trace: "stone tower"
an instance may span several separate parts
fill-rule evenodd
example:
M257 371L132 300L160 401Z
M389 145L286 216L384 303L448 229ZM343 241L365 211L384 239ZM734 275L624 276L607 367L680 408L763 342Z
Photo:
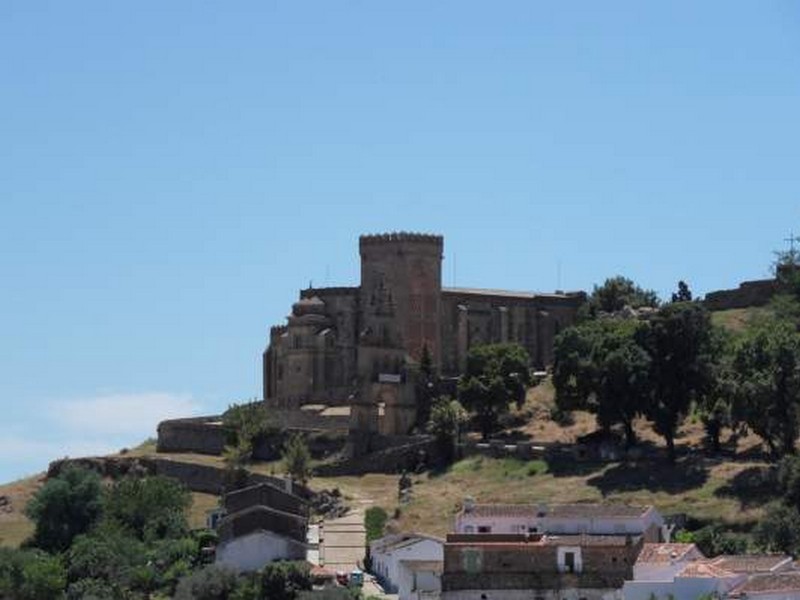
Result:
M441 271L443 244L443 236L407 233L360 236L359 243L361 266L360 303L362 314L360 346L404 352L416 363L421 359L423 346L427 346L435 364L440 365L441 329L439 321L441 305ZM378 359L380 367L386 363L379 349L374 352L362 352L368 365Z
M440 363L441 333L440 323L442 236L405 233L390 234L361 236L359 242L361 260L360 315L358 350L359 393L351 408L351 416L355 429L362 431L371 425L380 428L373 433L395 435L408 433L416 419L416 402L414 390L416 372L414 365L422 358L423 348L427 347L437 368Z

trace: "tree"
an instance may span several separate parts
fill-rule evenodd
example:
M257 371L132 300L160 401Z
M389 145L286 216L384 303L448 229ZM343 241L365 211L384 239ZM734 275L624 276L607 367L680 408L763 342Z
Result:
M463 406L475 412L484 440L497 426L500 416L508 411L510 402L514 402L520 407L524 401L526 390L531 381L528 368L529 358L524 348L516 344L496 344L475 347L469 351L466 371L459 383L459 398Z
M168 537L182 537L188 532L186 512L191 502L191 496L187 489L176 480L161 476L136 477L128 476L116 482L107 490L104 505L106 519L128 529L140 540L150 540Z
M280 561L267 564L262 571L260 584L261 590L261 597L270 600L295 600L300 592L312 589L312 584L308 564L303 562Z
M636 340L636 334L641 325L636 321L604 320L590 321L564 331L556 338L553 382L556 390L556 406L563 411L582 409L594 413L601 429L607 431L615 424L623 424L628 447L637 442L633 423L635 418L642 413L646 405L645 398L649 389L649 356Z
M388 520L388 514L381 506L374 506L369 508L365 511L364 522L366 533L366 541L368 545L370 542L383 537L386 524Z
M236 573L228 569L214 565L208 565L182 578L176 587L175 600L228 600L242 583Z
M713 371L708 392L699 399L697 405L697 411L703 423L708 443L713 453L721 452L721 434L724 428L729 428L738 432L743 421L742 413L735 399L736 384L732 360L733 351L732 336L723 328L713 328L712 333L713 355L715 359L711 367Z
M291 436L285 445L283 456L283 461L287 472L293 480L305 485L310 478L312 474L310 453L307 445L300 434L296 434Z
M712 328L709 315L701 305L692 303L674 303L661 308L637 333L640 345L647 350L650 357L650 369L648 403L644 412L653 422L655 431L665 438L669 460L674 463L675 457L674 440L678 425L689 409L693 401L700 401L710 390L713 383L714 345L712 341Z
M614 313L622 309L626 306L633 308L648 307L658 307L659 301L656 292L652 290L645 290L626 277L619 275L608 279L600 286L595 286L588 300L589 312L594 315L598 312Z
M417 417L416 415L417 426L421 428L425 427L430 418L431 410L438 393L439 383L434 369L433 360L427 344L424 344L422 351L422 355L420 360L419 375L415 391L417 410Z
M754 538L757 544L764 550L768 552L780 552L795 555L800 551L800 514L796 508L780 503L773 503L767 507L764 515L754 530Z
M251 460L254 449L261 443L269 439L279 439L278 429L265 408L264 404L260 402L252 402L240 404L232 404L223 415L222 421L226 434L227 442L225 450L226 454L237 462L237 467L246 464Z
M682 280L678 281L678 287L677 292L672 293L672 302L689 302L693 300L692 294L687 283Z
M105 522L89 533L77 537L65 555L68 578L71 584L69 595L73 597L82 597L91 589L108 588L114 592L113 596L119 596L132 585L136 569L146 566L145 544L117 523Z
M76 536L87 531L99 518L102 510L101 497L102 490L100 477L96 472L73 466L67 466L58 476L49 479L45 484L33 497L25 509L25 514L36 524L32 540L33 545L49 552L59 552L65 550Z
M800 458L796 455L786 455L779 462L776 474L777 484L784 501L791 506L800 506Z
M766 323L745 335L735 350L734 366L737 400L747 423L764 441L774 457L794 453L799 430L800 408L800 335L791 323L774 320Z
M435 436L438 449L444 461L449 464L455 458L457 445L460 439L460 432L468 420L468 414L458 401L442 395L433 406L427 428L428 432Z
M66 575L60 559L39 550L23 550L0 548L0 598L12 598L16 600L48 600L62 598L66 583Z

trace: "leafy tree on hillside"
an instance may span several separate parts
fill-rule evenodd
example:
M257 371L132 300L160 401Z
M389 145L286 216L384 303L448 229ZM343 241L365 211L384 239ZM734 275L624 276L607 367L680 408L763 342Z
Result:
M636 444L636 435L633 425L634 419L645 410L649 391L649 356L636 340L636 333L641 325L635 321L608 320L604 321L591 321L564 331L556 340L553 381L556 391L556 405L561 411L581 409L595 413L599 427L605 430L618 423L623 425L628 446Z
M650 355L650 391L645 413L653 422L655 431L664 437L670 462L675 460L675 435L679 424L688 411L693 401L700 401L712 390L716 349L712 339L712 325L707 311L700 304L686 303L675 303L664 307L638 330L637 335L640 344Z
M57 476L49 479L45 484L33 497L25 509L25 513L35 524L35 530L31 544L48 552L59 552L68 548L75 536L85 532L99 519L102 509L101 497L102 491L100 478L97 472L69 465Z
M104 503L105 519L128 529L140 540L147 540L182 537L188 532L188 524L186 518L186 512L191 502L191 496L187 489L174 479L160 476L126 477L114 483L107 491Z
M304 562L279 561L267 564L261 572L260 583L261 598L272 600L295 600L301 591L311 590L312 586L308 564Z
M693 298L692 293L687 283L682 280L678 281L678 287L677 291L672 294L672 302L690 302Z
M22 550L6 548L0 548L0 598L12 598L16 600L53 600L62 598L66 583L66 574L60 558L35 549Z
M176 587L175 600L227 600L233 598L237 590L245 584L245 579L228 569L214 565L207 565L201 569L197 570L183 578Z
M302 436L296 433L290 437L284 448L283 459L286 471L294 481L298 482L305 485L312 475L311 460L311 456L307 445Z
M252 402L241 404L232 404L223 415L223 426L227 434L227 442L225 450L226 455L236 462L238 466L242 466L250 461L255 447L266 440L273 439L278 443L280 438L278 428L271 418L262 402Z
M773 503L767 507L764 515L754 530L754 538L757 545L767 552L779 552L796 555L800 552L800 515L797 508L781 503Z
M620 310L627 306L632 308L649 307L659 307L659 298L654 290L645 290L626 277L619 275L608 279L600 286L595 286L588 300L589 311L594 316L598 311L612 313Z
M746 422L766 443L772 455L776 457L794 453L799 430L800 408L800 336L792 324L773 320L746 334L735 349L734 370L736 377L738 403L742 408Z
M427 428L429 432L435 436L439 452L445 462L450 463L454 459L461 432L468 420L468 414L458 401L442 395L433 406Z
M475 347L469 351L466 372L459 383L459 398L463 406L475 412L484 440L497 426L500 416L508 411L511 401L520 406L524 403L526 390L530 383L530 376L528 368L529 358L524 348L516 344L496 344Z

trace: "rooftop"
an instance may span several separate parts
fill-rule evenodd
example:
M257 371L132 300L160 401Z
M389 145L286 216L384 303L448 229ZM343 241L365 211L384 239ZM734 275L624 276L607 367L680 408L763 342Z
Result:
M711 564L733 572L742 573L765 573L778 571L791 567L792 559L790 556L780 554L766 555L725 555L719 556L711 560Z
M717 579L734 578L737 574L733 572L714 565L706 560L698 560L687 563L685 567L676 575L676 577L691 578L710 578Z
M545 517L560 518L640 518L652 508L648 506L636 506L621 504L582 504L543 505L529 504L476 504L471 507L462 509L461 513L479 517L518 517L541 518Z
M779 592L800 591L800 571L792 571L788 572L763 574L754 575L742 584L733 589L729 595L732 596L740 596L754 594L774 592Z
M681 560L692 556L702 555L693 543L645 543L637 559L637 563L668 563Z
M581 293L579 292L555 293L544 293L532 291L519 291L492 289L471 288L443 287L441 292L445 294L464 295L499 296L502 297L526 299L533 299L539 297L554 297L558 298L572 296Z

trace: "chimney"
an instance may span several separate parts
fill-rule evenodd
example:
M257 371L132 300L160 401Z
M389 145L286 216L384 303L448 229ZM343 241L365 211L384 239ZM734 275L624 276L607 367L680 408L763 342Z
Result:
M474 510L475 506L475 499L470 496L466 496L463 500L463 511L466 513L470 513Z

